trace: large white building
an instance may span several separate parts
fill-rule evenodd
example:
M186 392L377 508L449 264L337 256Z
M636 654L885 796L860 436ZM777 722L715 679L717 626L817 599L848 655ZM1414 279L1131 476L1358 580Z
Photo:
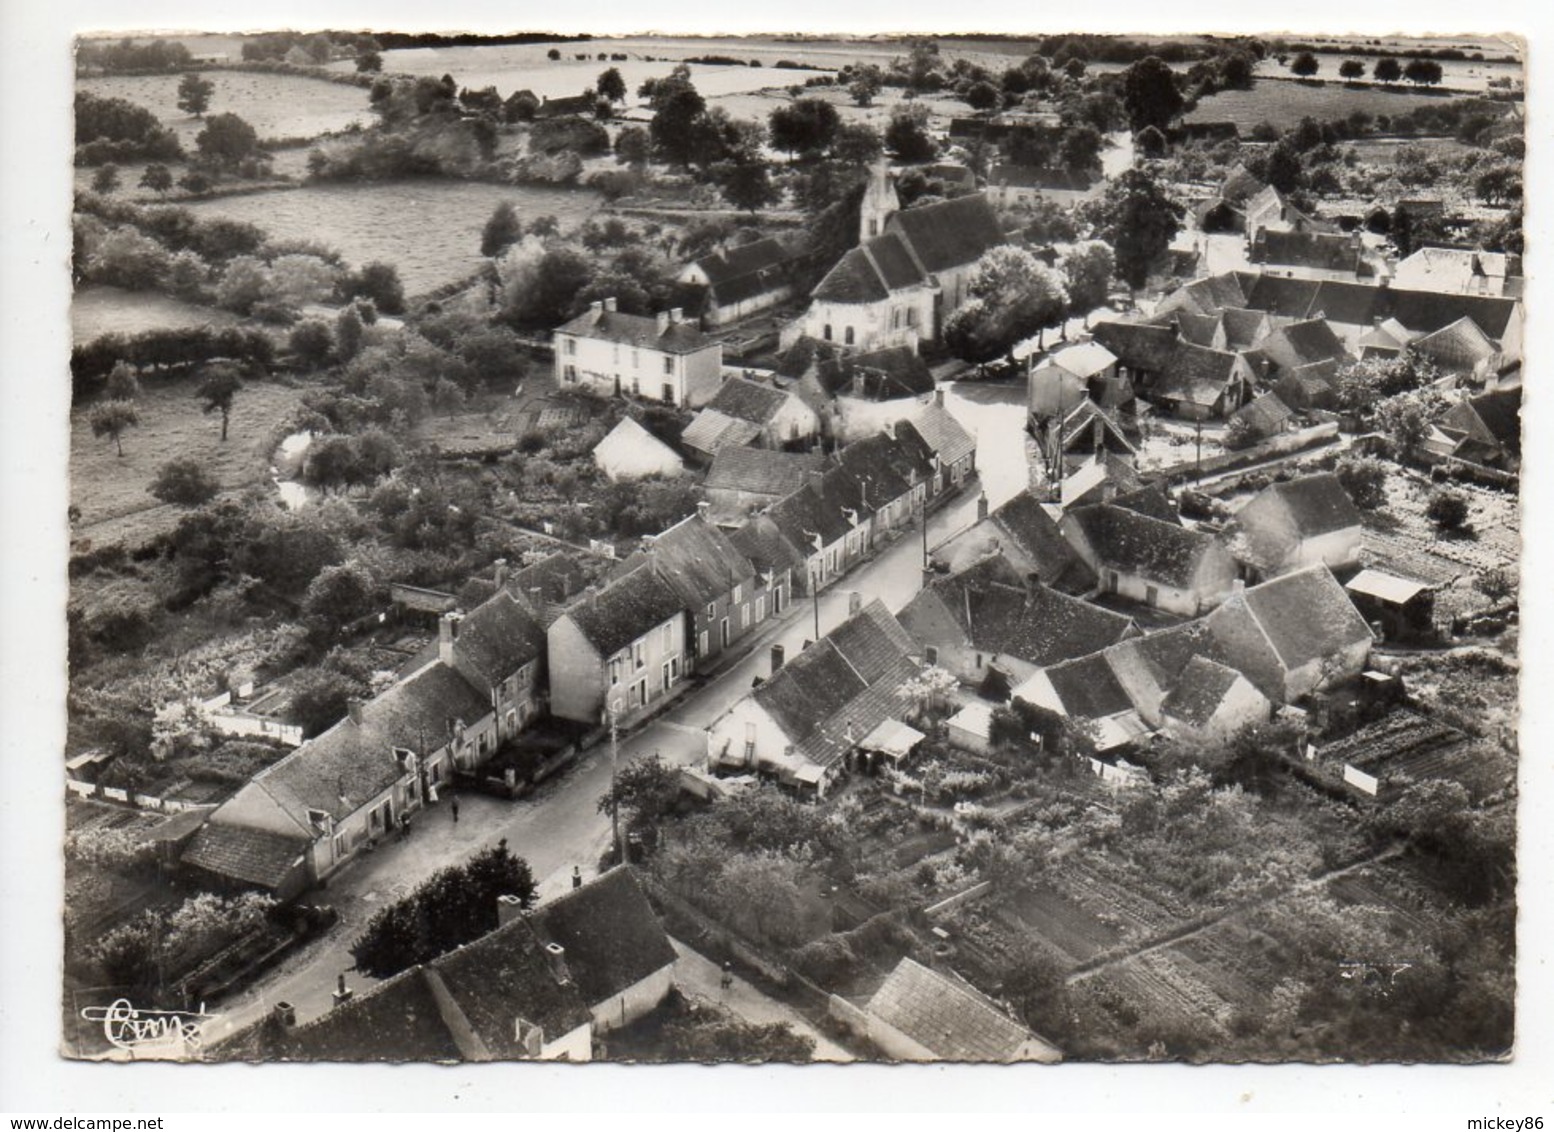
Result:
M683 407L700 407L713 397L722 382L722 347L685 319L678 307L652 318L618 312L614 297L591 303L588 311L556 329L554 336L556 381L559 389L580 388L605 396L631 395Z

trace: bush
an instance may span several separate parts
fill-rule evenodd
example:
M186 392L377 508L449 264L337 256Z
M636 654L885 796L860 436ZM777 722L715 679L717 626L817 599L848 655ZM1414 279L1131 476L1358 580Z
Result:
M148 490L154 497L163 502L185 507L197 507L211 500L220 491L220 485L199 460L188 458L170 460L161 466Z
M1363 510L1374 510L1384 506L1387 500L1386 486L1387 468L1385 463L1372 457L1358 457L1341 460L1336 467L1335 474L1355 505Z
M1462 530L1467 524L1470 509L1468 497L1460 492L1446 487L1433 492L1427 504L1424 514L1443 532L1454 532Z

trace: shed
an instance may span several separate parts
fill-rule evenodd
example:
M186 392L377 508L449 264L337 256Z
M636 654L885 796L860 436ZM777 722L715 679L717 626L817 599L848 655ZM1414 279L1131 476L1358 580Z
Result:
M979 701L970 701L946 721L948 739L954 746L975 754L985 755L991 750L991 733L992 705Z
M1431 584L1367 567L1345 585L1349 597L1366 621L1378 629L1383 640L1404 642L1417 641L1432 634L1434 629L1434 591Z

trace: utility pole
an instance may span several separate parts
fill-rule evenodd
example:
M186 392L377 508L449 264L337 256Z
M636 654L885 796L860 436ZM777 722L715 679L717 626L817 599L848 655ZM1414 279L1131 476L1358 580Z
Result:
M618 792L619 747L618 740L618 728L615 710L612 706L609 710L611 767L611 815L613 836L621 865L627 863L626 851L620 828L619 818L620 798Z
M817 643L821 640L820 621L819 577L818 572L811 577L811 585L814 627L814 639Z
M1195 471L1194 480L1195 484L1201 481L1201 439L1202 423L1199 421L1195 423Z
M926 492L920 511L920 519L922 562L922 569L927 570L930 564L927 527L928 523Z

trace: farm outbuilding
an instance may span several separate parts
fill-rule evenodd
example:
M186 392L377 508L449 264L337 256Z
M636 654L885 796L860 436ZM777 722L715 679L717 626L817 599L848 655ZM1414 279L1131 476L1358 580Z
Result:
M1427 639L1434 634L1434 588L1427 583L1368 568L1363 570L1347 583L1345 588L1358 611L1379 632L1381 640L1405 643Z

